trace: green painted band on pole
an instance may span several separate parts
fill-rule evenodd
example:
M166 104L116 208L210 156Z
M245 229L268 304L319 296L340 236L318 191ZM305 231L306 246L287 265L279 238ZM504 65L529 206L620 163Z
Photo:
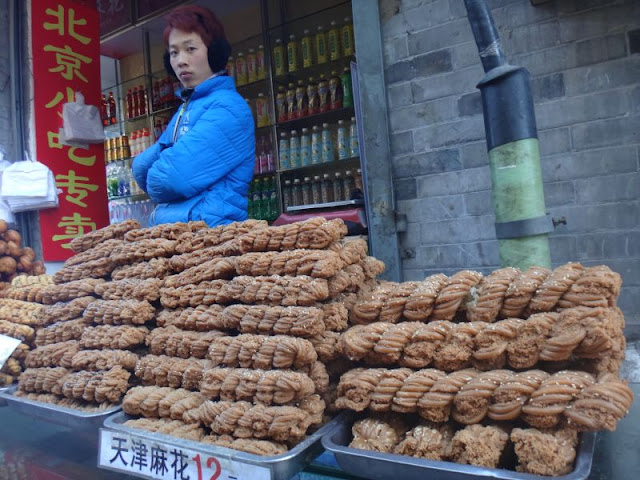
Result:
M490 166L493 189L493 200L496 222L508 222L544 216L546 212L540 163L539 144L537 138L528 138L501 145L489 151ZM524 270L531 266L551 266L548 236L545 234L532 236L500 240L500 261L502 266L512 266Z

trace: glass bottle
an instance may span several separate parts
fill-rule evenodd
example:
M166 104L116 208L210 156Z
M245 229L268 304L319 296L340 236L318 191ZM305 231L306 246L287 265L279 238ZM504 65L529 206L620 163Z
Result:
M108 104L109 106L109 123L113 125L117 123L116 101L115 100L113 94L113 92L109 92Z
M306 88L302 80L298 80L295 97L296 97L296 118L300 118L304 117L308 115L308 101L307 97Z
M338 202L344 200L343 191L343 185L342 176L340 172L336 172L334 176L333 183L333 194L334 202Z
M286 213L288 206L293 206L292 199L292 189L291 180L285 180L284 185L282 192L283 198L283 208Z
M226 68L228 76L234 78L234 82L236 79L236 74L235 61L233 56L229 56Z
M268 105L267 99L263 93L259 93L257 98L255 102L256 114L256 122L258 128L265 127L269 125Z
M345 200L351 200L353 193L355 189L355 183L353 175L351 170L347 170L343 179L343 195Z
M301 45L302 59L303 68L307 68L312 66L313 62L312 57L312 50L311 46L312 42L309 29L305 29L303 33L304 35L301 41Z
M319 105L318 86L315 82L314 78L310 76L309 81L307 86L307 90L308 114L313 115L319 113Z
M340 33L337 26L336 21L331 21L330 26L328 33L328 49L329 59L332 61L337 60L341 57L340 50Z
M324 173L321 185L321 199L322 203L329 203L333 201L333 184L328 173Z
M331 77L329 81L329 101L330 109L338 109L342 107L342 98L341 79L336 71L331 71Z
M315 125L312 129L311 140L311 164L317 164L322 163L322 134L319 126Z
M108 126L110 122L109 113L109 109L106 95L104 94L102 95L101 104L101 113L103 126ZM129 93L130 95L130 90Z
M286 94L287 118L289 121L297 118L296 91L295 85L289 82L288 87Z
M280 123L287 121L288 118L287 113L287 97L286 92L284 86L280 85L276 96L276 108L277 122Z
M322 203L321 189L322 183L319 175L313 176L313 181L311 185L311 200L312 204L318 204Z
M316 35L315 39L316 47L316 56L317 64L322 64L327 62L327 42L326 37L323 26L318 26Z
M265 63L265 59L264 46L259 44L256 56L256 71L258 80L264 80L266 77Z
M341 76L342 97L342 101L343 107L349 107L353 106L353 101L352 82L350 69L347 67L345 67Z
M270 211L269 207L271 194L271 183L268 178L264 178L263 183L261 194L260 203L261 219L265 220L269 220L270 216Z
M355 52L354 40L353 29L353 25L351 21L350 17L345 17L343 26L341 30L341 36L343 51L343 56L352 56Z
M337 135L338 151L338 160L344 160L350 158L349 149L349 143L347 129L343 120L339 120L338 123Z
M334 154L332 134L328 124L324 122L322 133L322 162L325 163L332 162L334 159Z
M290 164L291 168L298 168L301 166L300 157L300 144L297 131L292 129L290 138L289 159Z
M262 192L262 183L261 179L255 179L255 185L253 191L252 203L253 209L253 219L263 219L262 210L261 200Z
M298 71L298 44L295 38L295 35L291 34L289 37L289 41L287 44L288 72L292 73Z
M257 73L257 61L255 51L252 47L248 50L247 61L247 82L252 83L256 82L258 78Z
M310 205L311 203L311 182L310 177L304 177L304 180L301 186L301 194L302 204L305 205Z
M329 83L324 74L321 74L318 85L318 106L319 112L326 112L329 108L330 103L329 94Z
M276 190L276 184L275 177L271 177L271 187L269 195L269 221L273 221L277 218L279 213L278 208L278 196Z
M294 206L298 206L302 204L302 195L301 188L300 179L294 179L293 183L292 192L292 205Z
M138 89L138 99L139 111L139 115L146 115L146 89L144 86L140 85ZM113 117L113 123L115 123L115 117ZM114 102L114 108L115 106L115 100Z
M287 169L291 168L290 157L290 145L289 140L285 132L280 132L279 153L279 161L281 169Z
M274 64L275 75L280 76L285 74L286 70L284 52L284 47L281 39L277 39L273 50Z
M308 128L303 128L301 137L300 142L300 160L301 166L307 166L311 165L311 140Z
M358 130L357 127L356 118L351 116L351 120L349 132L349 149L351 157L358 157L360 153L359 152Z
M236 65L236 85L241 86L246 85L248 82L247 67L247 63L243 53L241 52L237 54Z

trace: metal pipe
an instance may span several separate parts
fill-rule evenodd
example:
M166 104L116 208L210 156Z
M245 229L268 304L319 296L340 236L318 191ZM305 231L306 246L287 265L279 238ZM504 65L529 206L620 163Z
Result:
M553 224L546 212L540 163L539 146L529 73L525 68L509 65L502 52L499 37L488 6L484 0L465 0L468 16L486 75L477 86L481 91L487 146L489 157L493 190L492 194L496 220L496 234L499 240L500 262L502 266L512 266L524 269L534 265L550 266L550 257L548 233L553 230Z

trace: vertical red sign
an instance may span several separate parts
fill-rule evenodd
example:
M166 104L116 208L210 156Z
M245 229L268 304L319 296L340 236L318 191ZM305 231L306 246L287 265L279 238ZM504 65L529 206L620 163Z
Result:
M42 210L40 214L40 222L44 259L48 261L63 261L73 254L68 245L73 238L105 226L109 223L105 174L104 151L102 144L92 144L89 148L73 147L62 144L60 133L62 125L62 107L64 103L74 101L74 92L81 91L87 104L100 106L100 72L99 15L96 8L83 5L71 0L31 0L32 49L34 78L34 104L36 151L35 158L46 165L53 171L58 189L62 190L59 208Z

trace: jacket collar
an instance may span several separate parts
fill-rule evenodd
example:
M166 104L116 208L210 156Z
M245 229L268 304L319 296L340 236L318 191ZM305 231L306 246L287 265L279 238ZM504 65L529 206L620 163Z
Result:
M223 74L224 72L219 72L213 75L199 85L192 89L181 88L176 91L176 95L184 102L207 95L215 90L226 89L235 90L235 84L233 78Z

